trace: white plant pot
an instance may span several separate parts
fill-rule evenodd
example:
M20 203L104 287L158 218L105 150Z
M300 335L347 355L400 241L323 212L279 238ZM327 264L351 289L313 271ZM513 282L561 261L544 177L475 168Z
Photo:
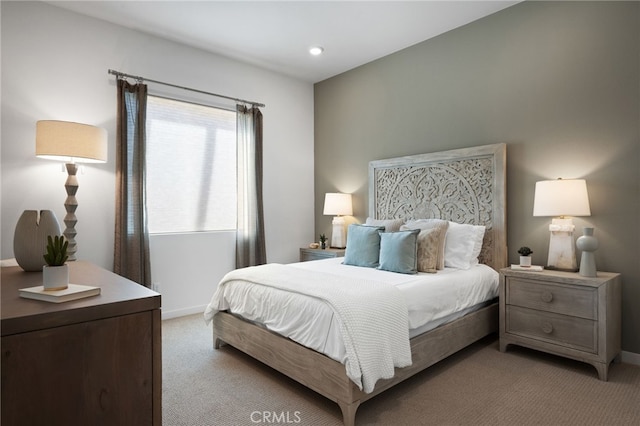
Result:
M69 274L68 265L67 264L60 266L49 266L47 265L43 266L43 285L44 289L49 291L66 289L68 287L69 279Z
M530 256L520 256L520 266L525 267L530 267L532 264L532 260Z

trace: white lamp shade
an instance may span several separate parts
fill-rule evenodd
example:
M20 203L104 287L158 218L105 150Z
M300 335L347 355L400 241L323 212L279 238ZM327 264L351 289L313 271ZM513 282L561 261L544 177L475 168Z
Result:
M48 159L78 162L106 162L108 145L106 129L80 123L49 120L44 120L36 122L36 156Z
M588 194L585 180L579 179L557 179L537 182L535 188L533 216L590 216L590 208Z
M351 194L337 193L326 193L325 197L323 215L352 215L352 199Z

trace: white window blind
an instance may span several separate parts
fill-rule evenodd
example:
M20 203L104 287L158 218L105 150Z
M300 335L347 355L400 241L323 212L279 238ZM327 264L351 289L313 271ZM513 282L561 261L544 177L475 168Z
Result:
M164 98L149 96L147 103L147 147L146 158L147 178L146 182L147 196L148 229L150 233L178 233L236 229L236 112Z

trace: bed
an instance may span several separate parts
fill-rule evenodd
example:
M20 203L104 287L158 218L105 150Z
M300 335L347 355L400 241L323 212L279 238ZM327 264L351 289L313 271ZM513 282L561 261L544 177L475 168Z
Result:
M494 272L507 265L506 228L506 144L494 144L469 148L383 160L372 161L369 165L369 219L372 224L395 220L405 223L414 219L433 219L483 227L482 242L478 250L478 269L490 269ZM209 312L213 328L214 347L218 349L223 342L231 345L337 403L341 409L345 426L354 425L356 412L360 404L489 334L496 332L498 327L498 311L496 299L480 303L439 323L430 324L427 331L411 336L407 341L407 350L410 354L410 363L403 359L387 378L377 379L372 383L359 383L343 362L341 353L324 354L271 331L262 325L223 310ZM298 265L266 266L270 279L277 280L279 269L284 269L296 279L299 270L314 269L318 262L326 262L316 268L328 269L340 264L340 260L328 259ZM434 275L441 276L444 271L440 270ZM391 341L390 346L395 346L397 341ZM336 286L345 285L341 282L337 282Z

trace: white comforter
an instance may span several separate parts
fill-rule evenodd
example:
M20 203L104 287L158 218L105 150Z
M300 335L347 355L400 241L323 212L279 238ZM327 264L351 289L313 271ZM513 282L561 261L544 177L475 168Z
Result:
M205 320L210 321L216 312L231 308L225 295L239 291L246 296L249 288L258 285L281 291L291 292L311 297L329 306L339 327L347 355L345 364L347 376L363 390L368 393L372 391L377 380L394 377L394 367L402 368L411 365L408 311L403 295L392 285L382 282L325 273L319 273L288 265L270 264L235 270L226 275L221 282L205 312ZM242 310L249 312L261 311L265 306L272 306L277 310L282 304L270 305L268 299L256 300L250 296L245 300L255 307L245 306ZM269 318L258 318L252 320L269 323ZM299 311L299 306L288 306ZM280 293L280 297L287 297Z
M498 273L487 265L478 265L466 270L446 269L433 274L406 275L369 268L343 265L341 257L323 260L290 264L291 269L305 270L315 280L324 281L323 274L339 275L349 279L384 282L393 286L401 293L408 313L408 327L410 338L457 318L498 296ZM216 292L204 315L208 322L218 310L228 310L248 320L258 323L279 334L328 356L346 365L349 357L346 351L338 319L327 303L318 298L244 281L237 281L223 292ZM297 287L303 285L306 279L298 278L300 282L289 284Z

